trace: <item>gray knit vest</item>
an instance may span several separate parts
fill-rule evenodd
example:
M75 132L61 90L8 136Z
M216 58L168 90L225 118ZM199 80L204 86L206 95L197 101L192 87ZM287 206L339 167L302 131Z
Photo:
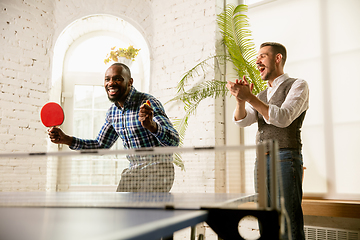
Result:
M292 122L288 127L284 128L280 128L265 122L263 116L258 112L258 131L256 137L256 142L260 143L266 140L277 140L280 148L286 148L297 149L301 150L302 146L300 133L302 125L305 116L306 110L301 115ZM267 98L267 94L268 88L258 94L259 99L267 104L275 105L280 107L284 101L292 85L296 79L290 78L282 83L278 88L275 93L269 102Z

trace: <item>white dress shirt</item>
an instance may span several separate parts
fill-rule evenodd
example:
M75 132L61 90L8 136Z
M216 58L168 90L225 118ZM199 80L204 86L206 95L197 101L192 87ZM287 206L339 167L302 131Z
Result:
M271 124L278 127L284 128L288 126L305 111L309 108L309 90L308 85L306 81L302 79L296 79L288 93L285 100L281 106L279 107L269 104L269 120L264 119L267 124ZM240 127L244 127L249 126L257 121L256 111L250 104L246 103L246 110L247 114L245 118L240 120L236 121L233 114L233 121ZM267 97L268 101L269 101L278 88L285 80L289 78L288 74L283 74L274 80L272 84L272 88L268 83Z

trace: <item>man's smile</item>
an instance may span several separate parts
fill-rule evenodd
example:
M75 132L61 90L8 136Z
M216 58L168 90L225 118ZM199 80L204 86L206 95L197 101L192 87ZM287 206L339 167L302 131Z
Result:
M259 65L257 66L259 71L260 71L260 75L264 75L263 74L266 68L265 65Z
M117 88L111 87L110 86L107 90L110 95L114 95L120 90Z
M258 65L258 69L261 73L262 72L265 70L265 66L263 65Z

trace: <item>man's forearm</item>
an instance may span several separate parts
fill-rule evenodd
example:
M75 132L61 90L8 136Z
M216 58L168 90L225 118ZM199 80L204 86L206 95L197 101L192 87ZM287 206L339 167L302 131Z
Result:
M73 141L73 137L71 136L66 135L66 138L65 136L63 144L65 144L69 146L71 145Z
M247 113L245 109L245 101L240 101L242 102L237 102L237 103L234 115L235 121L238 121L244 119L246 117Z
M153 120L150 125L146 126L146 127L150 132L155 133L156 133L158 129L158 126Z

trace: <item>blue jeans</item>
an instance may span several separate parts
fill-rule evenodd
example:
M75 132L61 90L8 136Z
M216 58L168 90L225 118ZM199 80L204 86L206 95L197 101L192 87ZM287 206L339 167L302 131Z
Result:
M281 178L283 191L281 191L279 185L279 195L283 193L285 208L290 220L292 240L305 240L304 229L303 214L301 205L302 199L302 185L303 165L303 161L301 152L297 150L283 150L279 149L279 163L277 167L278 185L280 182L280 176ZM288 240L288 221L285 221L285 234L281 236L283 240ZM270 162L270 156L267 156L267 176L269 176ZM268 202L270 203L269 181L267 178L267 184ZM257 181L256 177L257 167L257 163L256 161L255 172L255 185L257 190ZM278 207L281 208L280 199L279 197L277 204Z

